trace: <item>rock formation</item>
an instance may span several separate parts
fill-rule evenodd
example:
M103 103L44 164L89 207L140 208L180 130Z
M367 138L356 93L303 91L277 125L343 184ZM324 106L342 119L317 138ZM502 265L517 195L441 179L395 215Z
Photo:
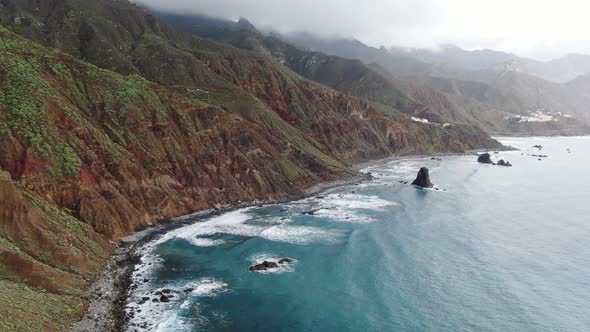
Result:
M422 167L419 171L416 179L412 184L412 185L423 188L431 188L434 186L430 181L429 172L428 168L424 167Z
M264 261L264 262L250 266L249 269L251 271L265 271L271 269L277 268L280 266L275 262Z
M278 261L279 262L268 261L264 261L261 263L255 264L249 267L250 272L251 271L264 271L277 268L280 266L278 265L290 264L294 262L295 260L291 258L283 258Z
M502 160L499 160L497 163L498 167L499 166L511 167L513 165L510 162Z
M494 164L489 153L485 153L480 155L479 154L478 161L479 163L490 164Z

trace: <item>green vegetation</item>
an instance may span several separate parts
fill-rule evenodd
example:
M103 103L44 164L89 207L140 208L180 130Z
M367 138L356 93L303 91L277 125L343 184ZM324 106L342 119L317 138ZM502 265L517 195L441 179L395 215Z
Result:
M39 331L60 330L65 329L65 322L66 322L81 311L84 302L78 297L59 295L53 294L42 289L32 288L22 283L8 280L0 278L0 325L0 330L5 331Z

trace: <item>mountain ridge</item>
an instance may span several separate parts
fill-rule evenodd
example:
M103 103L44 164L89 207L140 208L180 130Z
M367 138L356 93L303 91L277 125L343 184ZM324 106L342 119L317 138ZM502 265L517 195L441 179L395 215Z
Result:
M288 197L316 183L355 175L350 163L398 154L418 154L438 151L459 152L475 148L501 148L481 130L461 125L446 127L416 122L390 107L354 97L313 82L260 55L176 31L142 9L125 1L103 0L91 2L76 0L52 0L48 1L8 0L0 15L7 28L0 27L0 193L2 208L0 223L1 328L35 330L36 325L48 330L64 330L68 321L81 315L87 302L84 292L122 236L172 217L229 204Z

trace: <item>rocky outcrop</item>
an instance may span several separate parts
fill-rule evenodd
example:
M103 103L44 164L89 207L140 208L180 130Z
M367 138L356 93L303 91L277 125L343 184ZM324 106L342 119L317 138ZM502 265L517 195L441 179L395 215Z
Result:
M264 261L264 262L250 266L249 269L251 271L265 271L270 269L274 269L279 267L279 264L275 262Z
M477 160L479 163L488 164L494 164L494 163L491 159L491 155L488 153L484 153L480 155L479 156Z
M429 172L428 168L424 167L422 167L419 171L417 177L412 183L412 185L423 188L433 188L434 186L430 181Z
M497 163L498 167L499 166L511 167L513 165L510 162L502 160L499 160Z
M255 264L250 266L249 269L251 271L265 271L275 269L280 267L280 265L291 264L295 262L295 260L291 258L283 258L278 261L279 262L268 261L264 261L261 263Z

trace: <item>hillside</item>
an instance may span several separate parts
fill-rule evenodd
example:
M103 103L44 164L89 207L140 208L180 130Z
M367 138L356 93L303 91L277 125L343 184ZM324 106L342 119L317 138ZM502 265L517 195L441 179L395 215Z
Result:
M317 183L353 175L350 163L397 154L425 153L500 146L482 131L459 125L447 127L421 124L387 106L361 100L314 83L261 56L178 32L128 2L106 0L93 2L58 0L45 2L9 1L0 13L10 29L0 28L0 109L0 239L0 329L37 330L62 330L69 320L82 314L85 303L84 291L122 236L165 219L220 205L285 197ZM8 30L71 53L45 47L18 36Z
M286 37L302 42L309 40L316 51L301 49L286 41L283 37L261 33L245 19L235 22L195 15L183 15L156 13L165 20L184 30L200 36L205 36L270 57L301 75L343 92L394 107L405 113L437 123L453 122L478 126L495 133L551 135L588 133L590 127L584 122L558 116L557 113L574 114L583 119L587 114L585 104L580 98L567 92L562 86L525 74L516 72L505 66L498 65L491 69L473 71L438 65L432 65L418 76L400 76L399 72L390 73L391 63L395 62L407 68L400 59L385 51L368 47L357 41L335 40L331 41L319 40L308 34L301 34ZM469 52L462 57L473 59L479 56L489 64L512 56L499 52ZM514 118L527 117L534 112L554 113L551 123L542 124L519 120L518 125L514 124ZM327 55L319 52L336 45L342 46L327 50L333 53L341 50L340 56ZM366 59L375 59L379 64L365 64ZM448 48L449 56L461 51ZM370 57L369 54L381 54L382 58ZM347 60L347 56L357 57Z

